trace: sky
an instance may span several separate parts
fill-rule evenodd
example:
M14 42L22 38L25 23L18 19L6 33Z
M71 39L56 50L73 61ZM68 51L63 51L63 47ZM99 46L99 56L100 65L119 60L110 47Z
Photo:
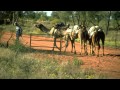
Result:
M47 16L51 16L52 11L43 11L47 13Z

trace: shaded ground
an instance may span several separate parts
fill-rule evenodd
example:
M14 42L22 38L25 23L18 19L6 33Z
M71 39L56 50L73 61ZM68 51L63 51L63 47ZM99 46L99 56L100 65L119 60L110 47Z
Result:
M100 57L92 56L88 55L88 56L83 55L79 55L80 49L80 44L78 43L76 43L76 48L77 54L75 55L72 53L70 53L71 48L71 44L69 42L69 45L67 49L67 53L66 54L64 53L55 54L55 52L58 52L60 51L56 48L54 52L50 51L53 49L51 47L53 46L53 42L47 40L54 40L51 38L36 36L32 36L32 40L36 40L31 42L31 46L41 46L39 47L31 47L42 51L46 51L46 49L48 53L44 54L46 53L37 53L33 56L36 58L43 58L47 57L49 58L53 58L63 61L73 60L73 58L77 57L79 59L83 60L84 64L83 66L82 64L82 68L91 68L95 69L98 73L102 73L106 75L107 75L108 78L116 78L120 79L120 49L116 49L105 47L105 56L102 56L100 55ZM20 39L20 40L24 45L29 46L30 46L30 36L28 35L23 35ZM5 33L2 39L1 42L6 42L10 37L10 33L6 33L6 35ZM12 42L15 38L15 34L13 34L13 38L10 39L10 43L12 43ZM58 42L57 43L58 48L60 44L59 42ZM100 54L101 54L102 51L103 50L100 50ZM64 49L63 47L62 51L63 53ZM63 41L63 45L64 47L64 42ZM40 41L36 41L38 40L42 40ZM89 53L89 49L88 47L88 51Z

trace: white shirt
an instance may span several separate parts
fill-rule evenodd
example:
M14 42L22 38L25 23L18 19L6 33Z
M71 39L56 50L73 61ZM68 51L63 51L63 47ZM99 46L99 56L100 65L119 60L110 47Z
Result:
M20 28L21 27L16 26L16 30L17 32Z

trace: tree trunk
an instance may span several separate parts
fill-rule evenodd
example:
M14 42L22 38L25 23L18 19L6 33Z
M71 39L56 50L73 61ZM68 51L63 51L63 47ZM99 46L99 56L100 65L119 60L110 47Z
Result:
M75 22L73 14L72 15L72 19L74 26L75 24Z
M80 15L79 13L77 17L76 15L76 18L79 26L80 24Z
M15 19L15 12L13 12L12 24L14 25Z
M109 30L109 26L110 20L111 12L110 10L107 23L106 31L106 35L107 35Z
M94 26L97 25L93 22L91 21L93 20L88 21L93 24Z
M85 12L83 24L84 25L86 26L86 12Z

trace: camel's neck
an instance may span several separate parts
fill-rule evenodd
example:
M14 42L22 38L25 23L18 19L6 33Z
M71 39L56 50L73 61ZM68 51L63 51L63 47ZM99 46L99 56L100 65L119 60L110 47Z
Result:
M49 33L50 30L44 26L43 25L38 28L41 29L41 31L46 32L44 33Z

